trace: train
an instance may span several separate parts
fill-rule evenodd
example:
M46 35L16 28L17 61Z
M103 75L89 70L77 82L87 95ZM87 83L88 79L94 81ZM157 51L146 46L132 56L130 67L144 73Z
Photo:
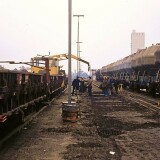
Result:
M38 55L32 58L31 58L29 62L2 61L0 63L8 63L12 65L21 64L30 65L30 71L25 70L27 69L18 70L0 69L0 140L4 138L8 134L17 127L22 124L33 115L43 108L44 105L48 105L52 99L64 92L66 90L68 83L68 78L64 70L62 70L62 66L59 65L59 61L68 59L68 54L62 54L50 55L50 53L47 55ZM71 53L71 57L76 60L80 61L87 64L90 70L90 63L72 54Z
M142 91L155 97L156 96L160 96L160 43L157 43L145 48L146 49L139 49L136 53L130 54L130 55L110 64L102 67L101 69L97 70L96 74L96 78L99 82L103 80L103 76L109 76L115 79L116 79L122 84L124 88L133 91L141 92Z
M42 67L40 67L37 58L32 59L31 64L30 62L31 67L31 71L29 72L26 70L14 70L4 69L0 70L0 140L8 134L8 133L21 124L22 124L33 114L38 112L42 107L46 105L55 97L60 94L64 92L67 86L67 77L64 70L59 70L59 66L50 66L50 59L47 57L39 58L46 64ZM25 62L24 64L28 63Z

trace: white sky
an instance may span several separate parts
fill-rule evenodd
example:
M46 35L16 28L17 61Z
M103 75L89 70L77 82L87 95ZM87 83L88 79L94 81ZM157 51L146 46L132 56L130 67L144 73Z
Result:
M92 69L97 69L124 57L130 54L131 33L134 28L138 32L145 32L146 47L160 42L160 0L72 0L72 14L82 14L85 16L80 18L80 41L84 43L80 44L81 47L81 57L91 63ZM49 51L52 54L62 54L68 52L68 0L0 0L0 61L4 60L25 61L30 61L30 58L35 56L38 54L48 54ZM77 37L77 17L72 17L72 53L76 55L77 51L76 45ZM5 64L0 65L13 69L18 66L11 65L11 67ZM73 59L72 70L76 70L76 63ZM86 70L86 65L82 63L82 69ZM64 69L67 69L67 60L64 64Z

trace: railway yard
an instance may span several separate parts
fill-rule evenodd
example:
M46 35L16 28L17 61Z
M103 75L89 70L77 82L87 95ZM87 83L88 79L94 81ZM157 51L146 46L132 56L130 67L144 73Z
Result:
M0 155L0 159L5 160L59 160L63 159L70 160L94 160L92 159L101 160L113 159L118 160L145 160L156 160L160 159L160 128L158 100L143 96L135 97L139 94L132 95L124 91L118 94L114 94L108 97L105 97L100 89L93 85L93 93L92 97L87 96L87 93L82 93L79 97L78 103L80 107L80 120L74 123L68 122L64 122L62 118L62 102L66 101L67 97L67 91L55 100L41 112L35 118L13 137L11 138L1 146Z
M0 42L1 42L0 49L1 56L0 63L0 160L160 160L160 55L159 30L157 23L159 19L158 14L160 2L158 0L153 2L149 0L147 2L113 1L102 0L101 2L85 1L77 1L72 4L72 0L68 0L68 6L67 2L53 1L35 2L24 0L22 3L17 2L4 1L0 7L2 24ZM132 30L130 42L128 42L129 38L128 33ZM135 31L142 28L141 32ZM77 23L74 18L78 18ZM83 19L81 27L81 18Z

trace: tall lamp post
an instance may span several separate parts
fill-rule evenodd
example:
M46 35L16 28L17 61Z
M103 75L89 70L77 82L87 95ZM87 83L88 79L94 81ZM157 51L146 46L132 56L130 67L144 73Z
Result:
M68 0L68 102L63 102L62 105L62 116L64 121L77 122L75 121L79 120L79 104L78 106L75 102L71 102L71 77L72 79L71 70L71 37L72 33L71 35L72 21L72 0Z
M79 17L84 17L84 15L73 15L73 17L78 17L78 24L77 37L77 57L80 58L79 55L79 43L83 43L81 42L79 42ZM77 74L78 76L79 68L79 60L77 60Z
M72 79L71 74L71 38L72 32L71 34L72 24L72 0L68 0L68 58L69 56L68 61L68 104L71 104L71 77Z
M79 60L79 75L81 78L81 64ZM81 58L80 53L83 51L80 51L80 45L79 47L79 52L78 50L79 56L79 58Z
M78 74L80 70L80 60L79 62L80 56L80 51L81 53L80 48L80 43L84 43L82 42L76 42L77 44L77 59L78 57L77 62L77 76L81 76Z

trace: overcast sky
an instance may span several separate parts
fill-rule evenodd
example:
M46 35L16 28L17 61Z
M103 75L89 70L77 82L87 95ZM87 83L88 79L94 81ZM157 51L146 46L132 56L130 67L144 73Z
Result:
M80 44L81 50L81 57L91 63L92 69L98 69L105 65L109 64L130 54L131 52L131 33L133 29L139 32L145 32L145 45L149 46L153 44L160 43L160 0L72 0L72 14L82 14L85 16L80 19L80 41L84 43ZM62 54L68 52L68 0L0 0L0 60L30 61L30 58L35 56L38 54L47 54L51 51L51 54ZM72 53L76 55L77 53L76 43L77 39L77 17L72 17ZM72 68L73 72L76 68L76 63L73 59ZM82 69L86 70L86 65L82 63ZM14 69L16 66L11 67L5 64L0 64ZM67 60L64 64L64 69L67 68Z

